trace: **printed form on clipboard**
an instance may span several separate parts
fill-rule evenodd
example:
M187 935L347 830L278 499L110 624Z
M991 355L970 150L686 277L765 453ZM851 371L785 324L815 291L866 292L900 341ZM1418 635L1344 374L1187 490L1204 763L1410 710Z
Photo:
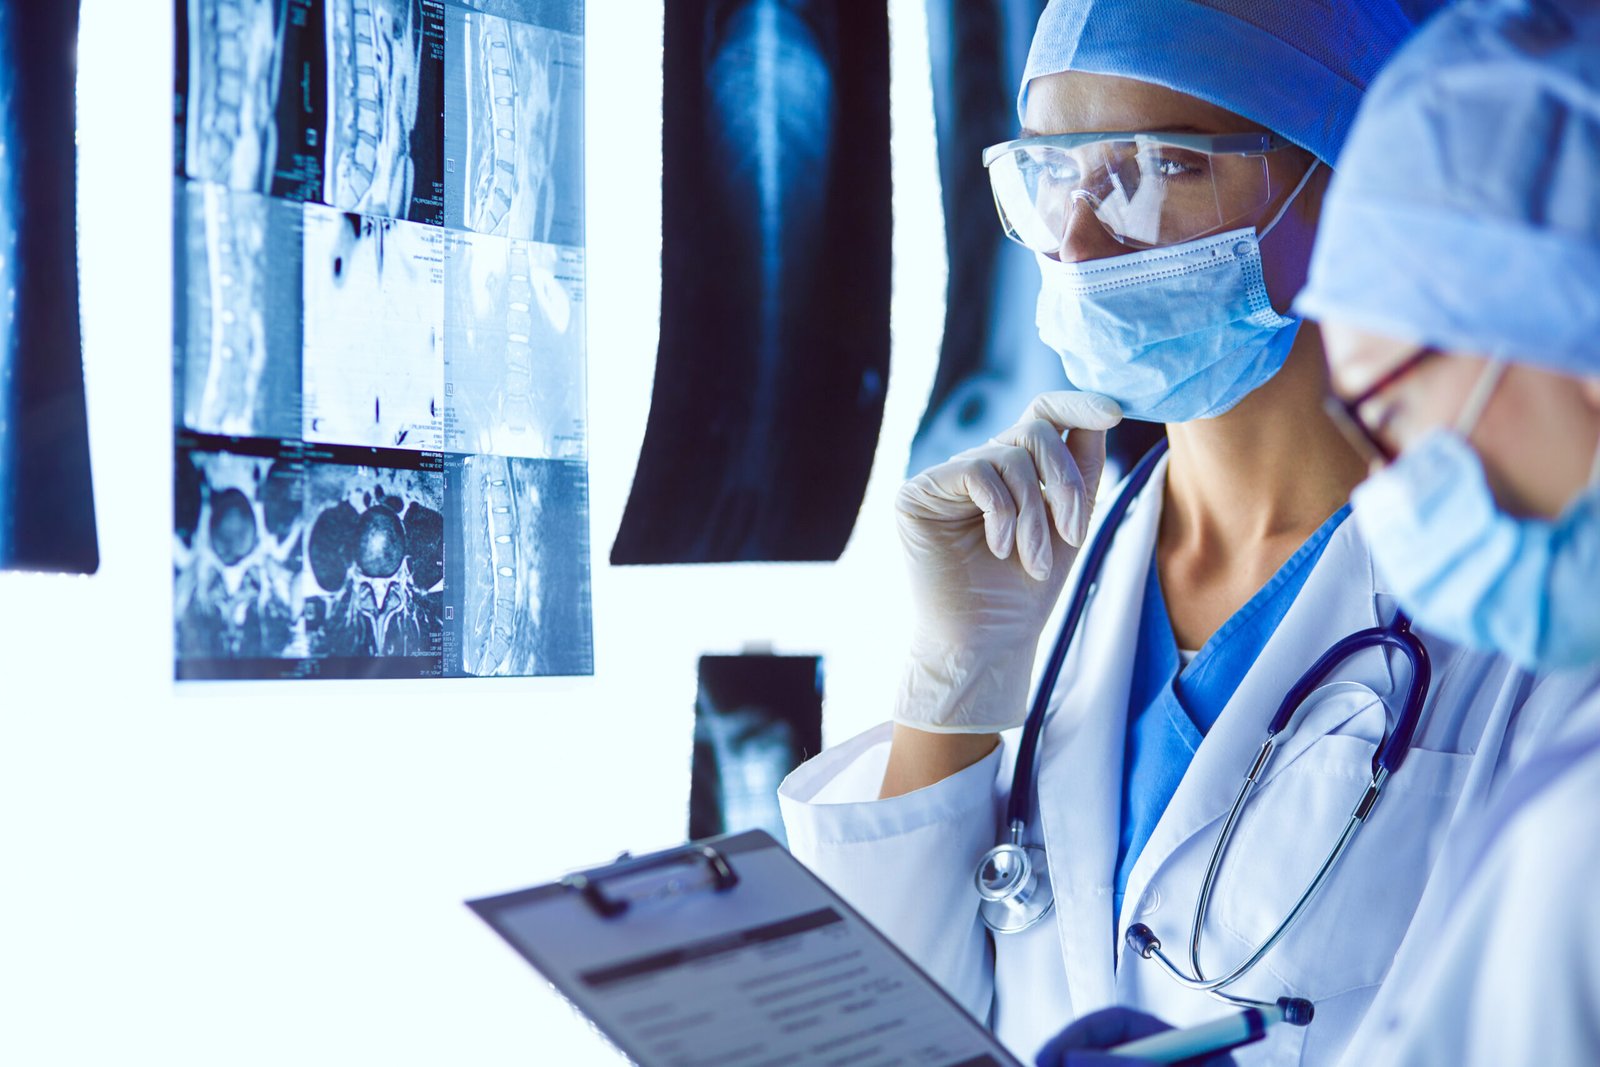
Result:
M765 832L754 831L718 838L568 876L550 885L468 902L469 906L590 1019L623 1054L642 1067L781 1067L830 1064L854 1067L1019 1067L1015 1059L931 980Z

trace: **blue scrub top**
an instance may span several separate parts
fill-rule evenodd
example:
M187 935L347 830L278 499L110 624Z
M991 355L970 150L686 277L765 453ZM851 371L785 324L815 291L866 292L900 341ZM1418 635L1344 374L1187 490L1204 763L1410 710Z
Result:
M1348 504L1332 515L1282 566L1269 581L1210 638L1187 667L1182 669L1153 553L1146 584L1130 694L1124 754L1120 843L1115 875L1114 916L1120 915L1130 873L1203 739L1289 609L1335 531L1351 511Z

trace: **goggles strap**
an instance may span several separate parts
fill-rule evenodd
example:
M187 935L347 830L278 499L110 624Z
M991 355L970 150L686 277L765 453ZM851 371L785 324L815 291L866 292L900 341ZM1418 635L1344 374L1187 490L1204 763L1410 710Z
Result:
M1469 439L1503 376L1507 366L1503 360L1491 359L1475 384L1453 426L1454 431L1464 439Z
M1264 238L1278 223L1287 212L1288 208L1294 203L1309 181L1311 177L1321 165L1321 160L1314 158L1311 165L1302 176L1288 197L1264 228L1259 232L1259 237Z

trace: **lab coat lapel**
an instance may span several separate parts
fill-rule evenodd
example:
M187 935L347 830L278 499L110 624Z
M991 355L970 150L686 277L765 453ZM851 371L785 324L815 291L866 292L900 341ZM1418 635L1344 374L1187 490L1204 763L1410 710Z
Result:
M1096 593L1089 603L1052 700L1050 719L1042 735L1038 787L1040 818L1056 897L1055 918L1074 1008L1079 1013L1110 1004L1114 995L1113 916L1112 909L1114 872L1120 836L1122 766L1127 707L1145 583L1159 525L1165 470L1164 459L1115 534Z
M1352 521L1345 520L1335 532L1295 600L1202 743L1131 873L1118 926L1118 947L1127 926L1134 921L1151 879L1178 848L1202 830L1210 834L1228 809L1265 736L1266 726L1287 692L1328 648L1346 635L1378 624L1378 606L1369 554ZM1280 742L1261 784L1265 784L1339 722L1320 722L1311 709ZM1334 679L1361 681L1386 698L1394 681L1382 656L1369 652L1336 670Z

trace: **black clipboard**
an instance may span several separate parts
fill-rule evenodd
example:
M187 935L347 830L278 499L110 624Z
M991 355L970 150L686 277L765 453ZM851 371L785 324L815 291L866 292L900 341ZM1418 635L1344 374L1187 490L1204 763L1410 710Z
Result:
M779 1065L903 1063L929 1067L1020 1067L998 1041L882 935L765 832L754 831L707 840L577 873L547 885L467 902L469 907L538 970L628 1058L642 1067L775 1067Z

